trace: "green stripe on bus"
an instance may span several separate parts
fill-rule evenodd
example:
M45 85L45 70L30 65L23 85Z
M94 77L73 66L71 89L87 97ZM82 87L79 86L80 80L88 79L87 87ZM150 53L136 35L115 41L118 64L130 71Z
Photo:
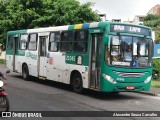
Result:
M74 26L76 25L69 25L68 30L74 30Z

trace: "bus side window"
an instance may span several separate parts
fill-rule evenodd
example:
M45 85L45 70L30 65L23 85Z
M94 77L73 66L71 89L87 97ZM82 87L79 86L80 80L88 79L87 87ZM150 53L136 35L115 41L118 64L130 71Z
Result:
M88 31L84 30L80 30L82 31L75 31L74 45L73 50L77 52L86 52L87 50L87 45L88 33L87 35Z
M57 52L59 49L60 36L60 32L55 32L50 34L49 47L49 51L53 52Z
M11 35L8 36L8 41L7 48L9 49L13 49L13 36Z
M20 39L20 50L26 50L27 49L28 35L29 34L21 34Z
M28 48L29 50L33 50L33 51L37 50L37 39L38 35L35 33L31 33L33 34L29 34L29 41Z
M68 51L66 52L72 51L72 47L73 37L73 31L65 31L67 32L62 32L61 37L60 51L64 52Z

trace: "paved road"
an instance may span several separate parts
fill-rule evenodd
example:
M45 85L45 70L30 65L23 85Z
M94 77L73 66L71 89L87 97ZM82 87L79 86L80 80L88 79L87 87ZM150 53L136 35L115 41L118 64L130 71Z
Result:
M15 73L11 73L7 75L8 79L7 84L8 85L4 86L7 92L8 92L8 96L10 101L10 110L13 111L160 111L160 97L156 97L137 93L121 93L118 95L111 95L104 93L95 92L88 90L85 91L85 94L77 94L73 92L70 86L55 82L50 81L38 80L34 79L30 81L24 81L21 76L20 74ZM117 119L136 120L137 118L130 117L122 118L117 117L115 118L92 118L92 119ZM0 70L4 72L7 68L3 65L0 65ZM151 117L153 118L140 118L146 120L150 119L155 120L159 118L155 118ZM82 120L87 120L91 119L91 118L86 117L88 118L83 118L84 119ZM44 119L54 119L52 118L41 118ZM69 117L64 119L73 119L75 118L69 118ZM65 118L56 118L59 119L63 119ZM2 118L4 119L6 120L6 118ZM15 118L16 120L19 118ZM79 118L77 119L83 119Z

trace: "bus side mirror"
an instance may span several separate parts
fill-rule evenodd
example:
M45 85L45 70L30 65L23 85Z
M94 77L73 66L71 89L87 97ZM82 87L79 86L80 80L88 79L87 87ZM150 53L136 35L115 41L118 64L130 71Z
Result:
M151 53L152 58L154 55L154 45L152 40L149 44L150 49L149 50Z

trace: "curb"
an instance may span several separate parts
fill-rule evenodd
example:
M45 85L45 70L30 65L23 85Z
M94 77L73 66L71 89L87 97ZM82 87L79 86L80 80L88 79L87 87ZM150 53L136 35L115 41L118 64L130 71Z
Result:
M160 94L153 93L149 92L137 92L139 93L148 95L155 96L160 96Z

